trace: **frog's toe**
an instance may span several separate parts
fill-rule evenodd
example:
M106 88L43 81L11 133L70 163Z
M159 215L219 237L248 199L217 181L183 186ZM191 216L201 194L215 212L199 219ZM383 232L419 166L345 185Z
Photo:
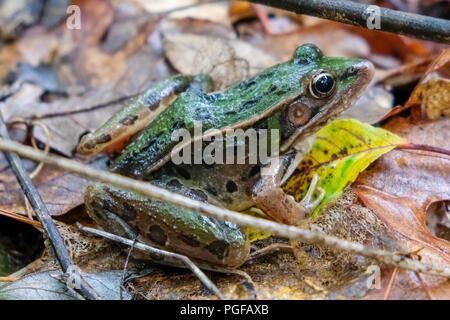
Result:
M325 192L322 188L317 186L319 180L319 176L316 174L314 174L313 178L305 196L299 203L302 207L306 213L311 214L323 200L325 196ZM316 190L319 192L319 196L314 200L312 202L312 197L314 193Z

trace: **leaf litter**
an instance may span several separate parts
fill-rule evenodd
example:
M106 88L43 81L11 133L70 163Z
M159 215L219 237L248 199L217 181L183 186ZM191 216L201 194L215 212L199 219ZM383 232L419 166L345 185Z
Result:
M380 125L411 143L432 145L448 150L448 51L444 51L430 66L423 60L440 51L442 47L394 35L375 37L368 32L306 17L298 19L277 10L272 25L285 21L298 27L276 36L266 35L255 12L245 12L246 19L241 19L240 10L228 12L227 5L214 6L214 11L206 5L195 6L196 1L172 1L168 8L167 1L126 1L120 4L99 0L75 1L84 9L83 27L90 32L71 32L63 24L53 23L52 27L40 25L39 18L26 13L20 28L12 27L18 23L10 20L2 28L1 37L17 40L4 46L0 51L0 83L5 90L20 81L23 85L1 104L2 112L9 122L15 118L38 119L47 126L51 134L51 150L70 158L81 134L99 126L130 97L142 91L152 82L175 72L191 74L208 73L217 81L217 89L222 89L290 56L299 43L316 42L327 55L364 57L376 63L378 74L392 75L394 70L399 70L396 78L413 85L419 81L414 91L386 84L387 80L382 78L375 83L347 114L367 123ZM383 249L414 254L425 261L438 265L449 265L448 241L434 235L426 225L428 212L437 202L449 199L449 159L426 151L394 150L382 156L360 174L355 183L349 185L353 179L342 185L339 196L325 205L313 218L303 222L304 226ZM382 297L392 270L367 259L310 245L293 243L295 253L281 253L263 258L241 267L254 279L259 298L309 299L314 298L367 298ZM187 271L153 268L148 276L133 280L131 290L143 299L190 298L211 298L210 294L199 286L198 280ZM87 181L67 173L45 167L34 181L52 213L70 222L70 216L82 202L82 194ZM125 255L114 246L103 242L94 250L73 250L77 263L86 272L118 270L121 264L111 258ZM1 208L24 213L23 197L3 159L0 197ZM390 293L391 298L427 298L414 272L400 272ZM211 278L227 296L234 298L246 297L240 277L213 274ZM433 298L448 298L448 282L436 277L424 277ZM374 265L382 269L382 289L368 289L369 268ZM387 116L397 101L407 101L401 110L411 109L411 116L391 114L387 124L379 121ZM41 267L42 274L33 274L26 277L47 277L45 283L55 287L55 298L61 298L61 288L49 278L48 263ZM409 76L402 67L416 63L428 66L428 70L416 68L414 76ZM252 243L256 248L286 240L272 237ZM46 136L37 128L32 134L44 145ZM129 269L138 270L143 267L132 261ZM52 255L47 251L42 260L52 261ZM77 233L69 228L66 237ZM209 12L216 12L214 18L208 19ZM30 172L34 165L29 161Z

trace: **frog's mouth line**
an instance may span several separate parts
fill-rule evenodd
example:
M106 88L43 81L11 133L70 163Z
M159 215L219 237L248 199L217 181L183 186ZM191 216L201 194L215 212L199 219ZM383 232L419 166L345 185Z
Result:
M370 83L374 73L374 67L372 63L368 61L362 61L352 67L357 68L357 79L354 85L344 91L334 103L323 111L318 113L304 126L300 128L281 146L280 151L281 153L285 153L291 146L296 144L297 141L301 141L307 137L313 134L324 125L328 122L332 120L355 103L362 95Z

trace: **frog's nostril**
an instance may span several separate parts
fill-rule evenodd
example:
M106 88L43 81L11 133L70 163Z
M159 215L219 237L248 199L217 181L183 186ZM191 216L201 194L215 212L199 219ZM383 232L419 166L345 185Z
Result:
M352 66L348 68L346 72L347 74L347 76L351 76L356 74L358 71L358 69L354 66Z
M366 78L370 78L371 79L373 77L375 69L373 64L371 62L367 61L362 61L352 67L355 68L358 72L358 73Z

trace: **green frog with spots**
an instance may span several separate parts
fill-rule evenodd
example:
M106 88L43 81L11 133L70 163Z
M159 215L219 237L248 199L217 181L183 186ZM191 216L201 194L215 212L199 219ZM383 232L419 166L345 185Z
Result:
M178 75L158 83L131 101L100 128L82 138L77 149L79 154L90 155L100 152L121 152L112 162L110 168L113 172L148 181L155 185L196 200L203 201L232 210L241 211L254 207L259 208L276 221L294 225L306 217L320 201L321 196L311 202L311 194L315 187L315 181L311 185L308 195L299 203L282 191L282 184L294 170L300 160L296 147L305 139L347 108L361 95L373 76L373 67L369 62L358 59L326 57L315 45L307 44L297 48L291 60L274 66L221 92L210 92L213 83L208 76L190 76ZM235 268L243 264L249 256L250 246L242 229L234 224L204 216L200 213L103 184L96 183L88 187L85 196L86 211L103 229L127 238L135 239L156 247L189 256L201 266L215 266L223 268ZM214 129L219 132L226 132L232 129L279 130L279 151L277 161L238 164L174 164L171 160L171 153L179 144L171 137L175 129L183 129L192 133L197 122L202 124L203 130Z

